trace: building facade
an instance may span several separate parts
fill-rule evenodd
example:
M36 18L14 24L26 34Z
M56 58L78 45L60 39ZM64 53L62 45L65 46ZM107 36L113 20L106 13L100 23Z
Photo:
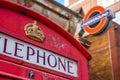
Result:
M77 5L69 8L73 9L71 10L75 10L79 11L79 10L82 6L84 14L86 14L88 10L94 6L99 5L99 6L103 6L104 8L112 10L115 14L115 16L116 16L111 25L111 27L109 31L99 36L89 36L88 35L87 40L91 42L91 47L90 45L89 52L90 52L92 56L92 60L90 62L90 74L91 80L120 80L120 69L119 60L120 62L119 56L119 52L120 54L119 49L120 51L119 46L119 37L120 31L119 33L120 21L120 0L88 0L90 1L86 0L82 1L83 0L78 0L82 2ZM76 0L73 0L75 1L76 1Z

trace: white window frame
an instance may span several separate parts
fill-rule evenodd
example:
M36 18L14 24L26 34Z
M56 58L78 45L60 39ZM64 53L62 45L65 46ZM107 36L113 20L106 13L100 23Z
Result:
M119 1L120 1L120 0L108 0L110 1L104 0L97 0L97 5L102 6L105 8Z

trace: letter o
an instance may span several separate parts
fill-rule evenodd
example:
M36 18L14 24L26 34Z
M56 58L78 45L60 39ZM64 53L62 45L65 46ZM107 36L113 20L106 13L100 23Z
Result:
M55 56L51 54L48 56L48 65L53 68L56 67L57 63L57 60ZM51 63L55 62L56 63L52 64ZM54 61L53 60L54 58ZM52 61L51 62L51 60L52 60Z

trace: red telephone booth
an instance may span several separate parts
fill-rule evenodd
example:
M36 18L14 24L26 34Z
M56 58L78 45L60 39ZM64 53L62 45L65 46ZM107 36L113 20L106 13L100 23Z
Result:
M58 25L52 21L45 17L29 9L19 5L10 2L5 0L1 0L0 3L0 80L51 80L89 80L88 67L88 61L90 58L90 56L86 49L69 34Z

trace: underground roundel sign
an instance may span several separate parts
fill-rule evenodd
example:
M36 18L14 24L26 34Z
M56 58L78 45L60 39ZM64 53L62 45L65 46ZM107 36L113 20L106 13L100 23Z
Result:
M109 10L105 10L103 7L99 6L96 6L94 7L88 11L89 12L85 15L82 23L81 26L86 33L91 34L98 35L105 32L109 29L110 26L109 26L111 22L111 21L114 17L114 16L113 12Z

